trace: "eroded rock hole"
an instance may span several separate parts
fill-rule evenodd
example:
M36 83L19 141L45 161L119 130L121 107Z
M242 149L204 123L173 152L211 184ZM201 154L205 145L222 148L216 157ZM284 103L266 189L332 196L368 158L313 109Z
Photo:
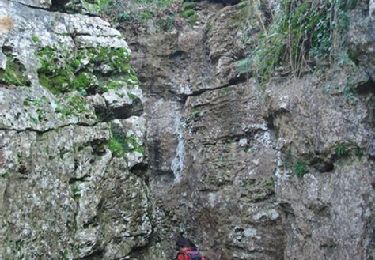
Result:
M334 165L331 161L327 161L321 158L317 158L317 157L313 159L311 163L311 166L321 173L326 172L330 172L334 169Z
M370 80L364 83L359 85L357 88L358 94L363 96L373 94L375 94L375 83L374 81L370 79Z
M51 1L51 5L50 9L53 11L65 11L65 5L70 1L68 0L53 0Z

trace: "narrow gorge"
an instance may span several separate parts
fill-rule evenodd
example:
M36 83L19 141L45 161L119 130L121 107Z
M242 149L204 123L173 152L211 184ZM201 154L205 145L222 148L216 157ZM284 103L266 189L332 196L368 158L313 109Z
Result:
M0 0L0 259L126 259L153 260L176 259L175 240L181 232L194 241L201 252L211 259L294 259L375 260L374 168L375 150L375 2L371 0L190 0Z

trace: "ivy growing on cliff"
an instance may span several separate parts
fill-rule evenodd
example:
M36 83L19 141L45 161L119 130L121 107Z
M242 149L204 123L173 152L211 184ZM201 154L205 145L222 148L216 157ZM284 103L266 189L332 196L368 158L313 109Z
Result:
M249 56L237 63L237 69L239 73L252 72L257 78L260 84L263 85L268 82L277 67L281 65L283 70L298 76L305 70L312 66L330 65L337 57L341 49L345 44L345 38L344 36L349 24L348 11L356 6L357 0L328 0L324 1L318 0L307 1L297 0L282 0L280 4L280 10L274 16L270 25L266 27L266 22L261 20L260 15L258 18L259 22L262 26L262 31L259 35L258 44L254 51L249 54Z

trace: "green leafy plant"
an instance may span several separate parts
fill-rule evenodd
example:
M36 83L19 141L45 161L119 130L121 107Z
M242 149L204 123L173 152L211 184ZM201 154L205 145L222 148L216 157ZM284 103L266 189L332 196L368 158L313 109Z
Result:
M123 157L125 153L125 152L122 141L117 138L118 137L114 137L109 140L108 145L109 151L110 149L114 156L119 157Z
M301 177L305 175L307 172L307 168L306 164L303 160L299 159L295 162L294 167L294 172L297 177Z
M338 159L344 158L348 158L352 156L356 156L360 161L364 155L364 150L360 147L357 145L343 143L339 143L334 147L335 155Z
M343 143L340 143L336 145L335 150L335 155L339 158L343 158L349 156L350 152L349 146L347 144Z
M195 23L198 19L198 15L195 10L194 8L194 4L186 3L185 4L183 7L183 10L181 14L182 16L183 17L188 20L188 22L192 25L196 24Z
M157 21L157 25L164 31L172 31L175 26L176 16L174 15L169 15L171 16L164 17Z
M248 56L246 61L241 61L237 63L237 68L239 73L250 72L257 78L259 83L263 85L269 81L276 68L280 65L284 65L289 72L297 76L304 70L309 68L310 65L331 63L335 58L337 54L345 43L345 33L348 26L348 18L347 11L355 6L356 1L344 0L334 0L320 1L282 0L280 6L281 7L270 26L266 28L264 20L259 23L263 25L263 30L259 35L257 47Z
M140 11L139 15L141 22L146 22L152 19L154 16L153 12L152 12L148 10L145 10L141 12Z
M82 5L85 9L89 11L89 12L98 13L102 12L109 4L109 0L81 0Z
M117 21L120 22L126 22L131 21L132 17L130 13L125 11L117 15Z
M74 183L71 187L71 191L73 196L71 196L75 199L77 199L81 198L81 190L79 186L79 183Z
M245 57L245 58L236 62L235 65L236 69L239 74L245 74L249 73L250 69L252 65L252 59L249 57Z
M144 154L144 148L143 146L136 136L133 134L126 136L125 137L123 133L122 132L112 125L111 128L112 133L112 137L109 141L108 143L108 147L116 157L122 157L128 153L131 153L136 152L142 154Z
M157 1L157 6L162 7L169 7L173 2L173 0L157 0L156 3Z
M354 154L360 161L364 155L364 153L363 149L358 146L357 145L354 149Z
M199 110L195 110L197 109L191 111L190 119L194 120L198 119L201 115L201 111Z
M32 39L31 37L33 43L39 43L40 41L39 37L36 35L32 35Z

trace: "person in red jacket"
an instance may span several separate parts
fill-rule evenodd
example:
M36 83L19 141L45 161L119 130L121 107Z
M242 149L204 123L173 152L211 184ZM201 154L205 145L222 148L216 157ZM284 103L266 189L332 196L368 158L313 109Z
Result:
M185 239L182 235L177 239L176 244L176 248L178 252L176 256L176 260L209 260L205 257L201 255L194 244L190 239Z

